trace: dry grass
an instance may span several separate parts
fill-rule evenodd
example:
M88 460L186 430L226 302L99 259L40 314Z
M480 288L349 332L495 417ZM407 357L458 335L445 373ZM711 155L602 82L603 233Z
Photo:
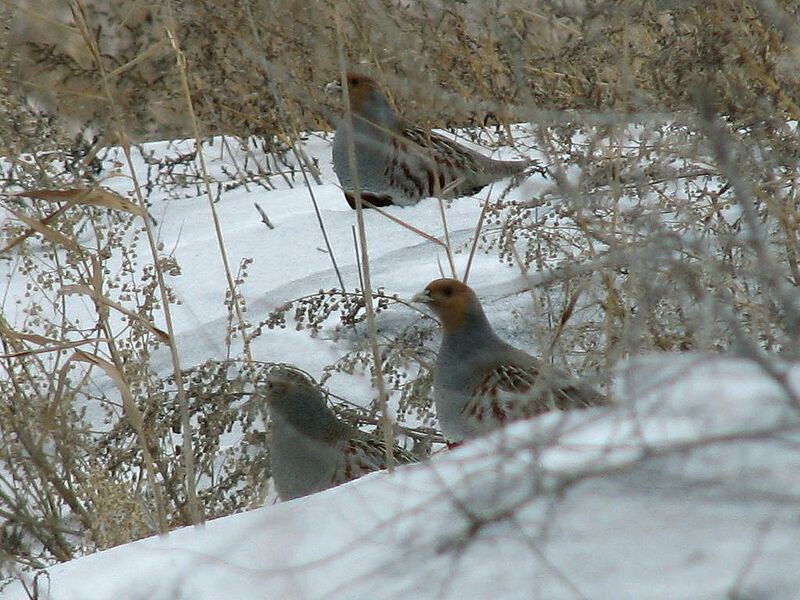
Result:
M99 160L109 146L152 140L225 134L254 142L250 149L285 176L286 155L301 161L299 131L326 129L341 106L322 90L340 75L336 49L340 46L346 62L383 81L403 115L426 126L469 128L476 141L488 130L510 142L513 122L528 121L538 127L536 148L547 156L555 186L516 203L501 197L487 207L468 251L490 251L528 276L536 313L521 316L542 352L602 381L619 359L642 351L695 349L800 358L798 288L800 284L800 204L797 199L800 36L795 4L771 0L706 2L440 2L255 0L128 3L76 0L53 12L51 1L19 0L0 6L12 25L2 33L0 128L4 202L17 217L3 225L3 256L32 287L21 324L0 320L2 348L0 387L0 488L1 548L9 569L41 566L209 516L218 516L258 504L268 472L259 417L249 400L259 389L264 367L247 359L247 343L266 326L280 326L289 308L310 331L336 323L342 334L365 326L365 298L339 290L303 298L254 328L247 327L237 289L243 278L227 266L231 353L243 360L182 369L173 347L173 380L161 382L149 369L150 355L172 335L151 328L175 300L160 275L179 268L153 240L142 192L130 209L87 202L98 197ZM423 321L399 332L379 349L359 346L330 369L366 369L380 353L386 384L402 391L400 415L429 415L430 323ZM214 186L195 152L174 161L153 160L151 175L135 187L181 194L193 184L214 203ZM244 432L242 447L232 449L223 470L213 462L221 434L233 426ZM120 241L133 230L150 241L152 256L144 267ZM111 393L92 384L98 366L112 376L127 403L123 419ZM109 434L90 431L82 407L93 403L106 411ZM79 317L68 310L62 289L81 292L97 310ZM236 185L269 185L266 178L243 167L232 178ZM103 275L109 256L122 254L124 278ZM377 315L393 300L383 289L374 291ZM39 200L7 195L25 189ZM189 426L203 422L193 438Z

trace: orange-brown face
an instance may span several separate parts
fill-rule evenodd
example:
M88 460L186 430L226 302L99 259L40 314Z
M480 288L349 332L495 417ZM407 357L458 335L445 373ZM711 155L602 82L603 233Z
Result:
M358 112L361 106L366 103L371 92L376 86L375 81L364 75L353 73L348 73L346 78L351 108L354 112Z
M454 279L437 279L427 285L424 291L414 297L414 301L425 303L441 318L443 328L447 332L454 331L460 327L466 316L472 303L476 301L475 293L466 284Z

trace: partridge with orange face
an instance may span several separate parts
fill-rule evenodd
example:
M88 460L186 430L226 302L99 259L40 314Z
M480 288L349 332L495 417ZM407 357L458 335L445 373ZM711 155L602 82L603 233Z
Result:
M404 206L416 204L421 198L433 196L448 198L472 195L487 185L501 179L523 173L528 168L539 168L535 161L498 161L482 155L438 134L421 130L407 124L395 113L388 100L371 78L356 74L349 74L346 80L351 111L337 126L333 146L333 166L348 202L353 209L356 205L355 198L356 177L361 199L375 206L399 205Z
M475 293L466 285L454 279L440 279L432 282L411 300L428 305L439 317L443 331L443 339L436 363L433 383L435 404L440 430L450 442L458 442L475 437L499 427L505 422L532 416L555 409L561 410L603 405L608 401L593 388L502 341L494 332Z

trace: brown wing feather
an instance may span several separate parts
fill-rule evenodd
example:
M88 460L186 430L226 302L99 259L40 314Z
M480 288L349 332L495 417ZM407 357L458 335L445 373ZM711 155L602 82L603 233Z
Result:
M341 466L335 471L333 485L338 485L360 477L374 471L386 469L386 463L385 444L382 440L367 434L352 437L344 441L342 449L343 460ZM393 448L393 456L396 464L405 464L419 461L416 457L396 444Z
M441 194L445 196L465 195L476 193L486 185L498 179L524 172L527 168L538 165L533 161L498 161L474 151L438 134L414 128L407 128L402 131L402 137L408 142L404 152L417 154L420 160L428 163L427 181L419 183L425 184L422 195L434 195Z
M550 369L545 376L536 365L525 367L510 365L500 365L482 378L464 409L465 413L480 421L492 420L502 422L532 416L553 410L566 410L606 404L605 398L593 389L582 386L571 378Z

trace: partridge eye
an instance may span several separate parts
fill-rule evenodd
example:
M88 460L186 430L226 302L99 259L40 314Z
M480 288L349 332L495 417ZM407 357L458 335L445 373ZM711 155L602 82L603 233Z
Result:
M445 287L443 290L443 294L447 297L448 297L452 296L453 292L453 289L450 287Z

